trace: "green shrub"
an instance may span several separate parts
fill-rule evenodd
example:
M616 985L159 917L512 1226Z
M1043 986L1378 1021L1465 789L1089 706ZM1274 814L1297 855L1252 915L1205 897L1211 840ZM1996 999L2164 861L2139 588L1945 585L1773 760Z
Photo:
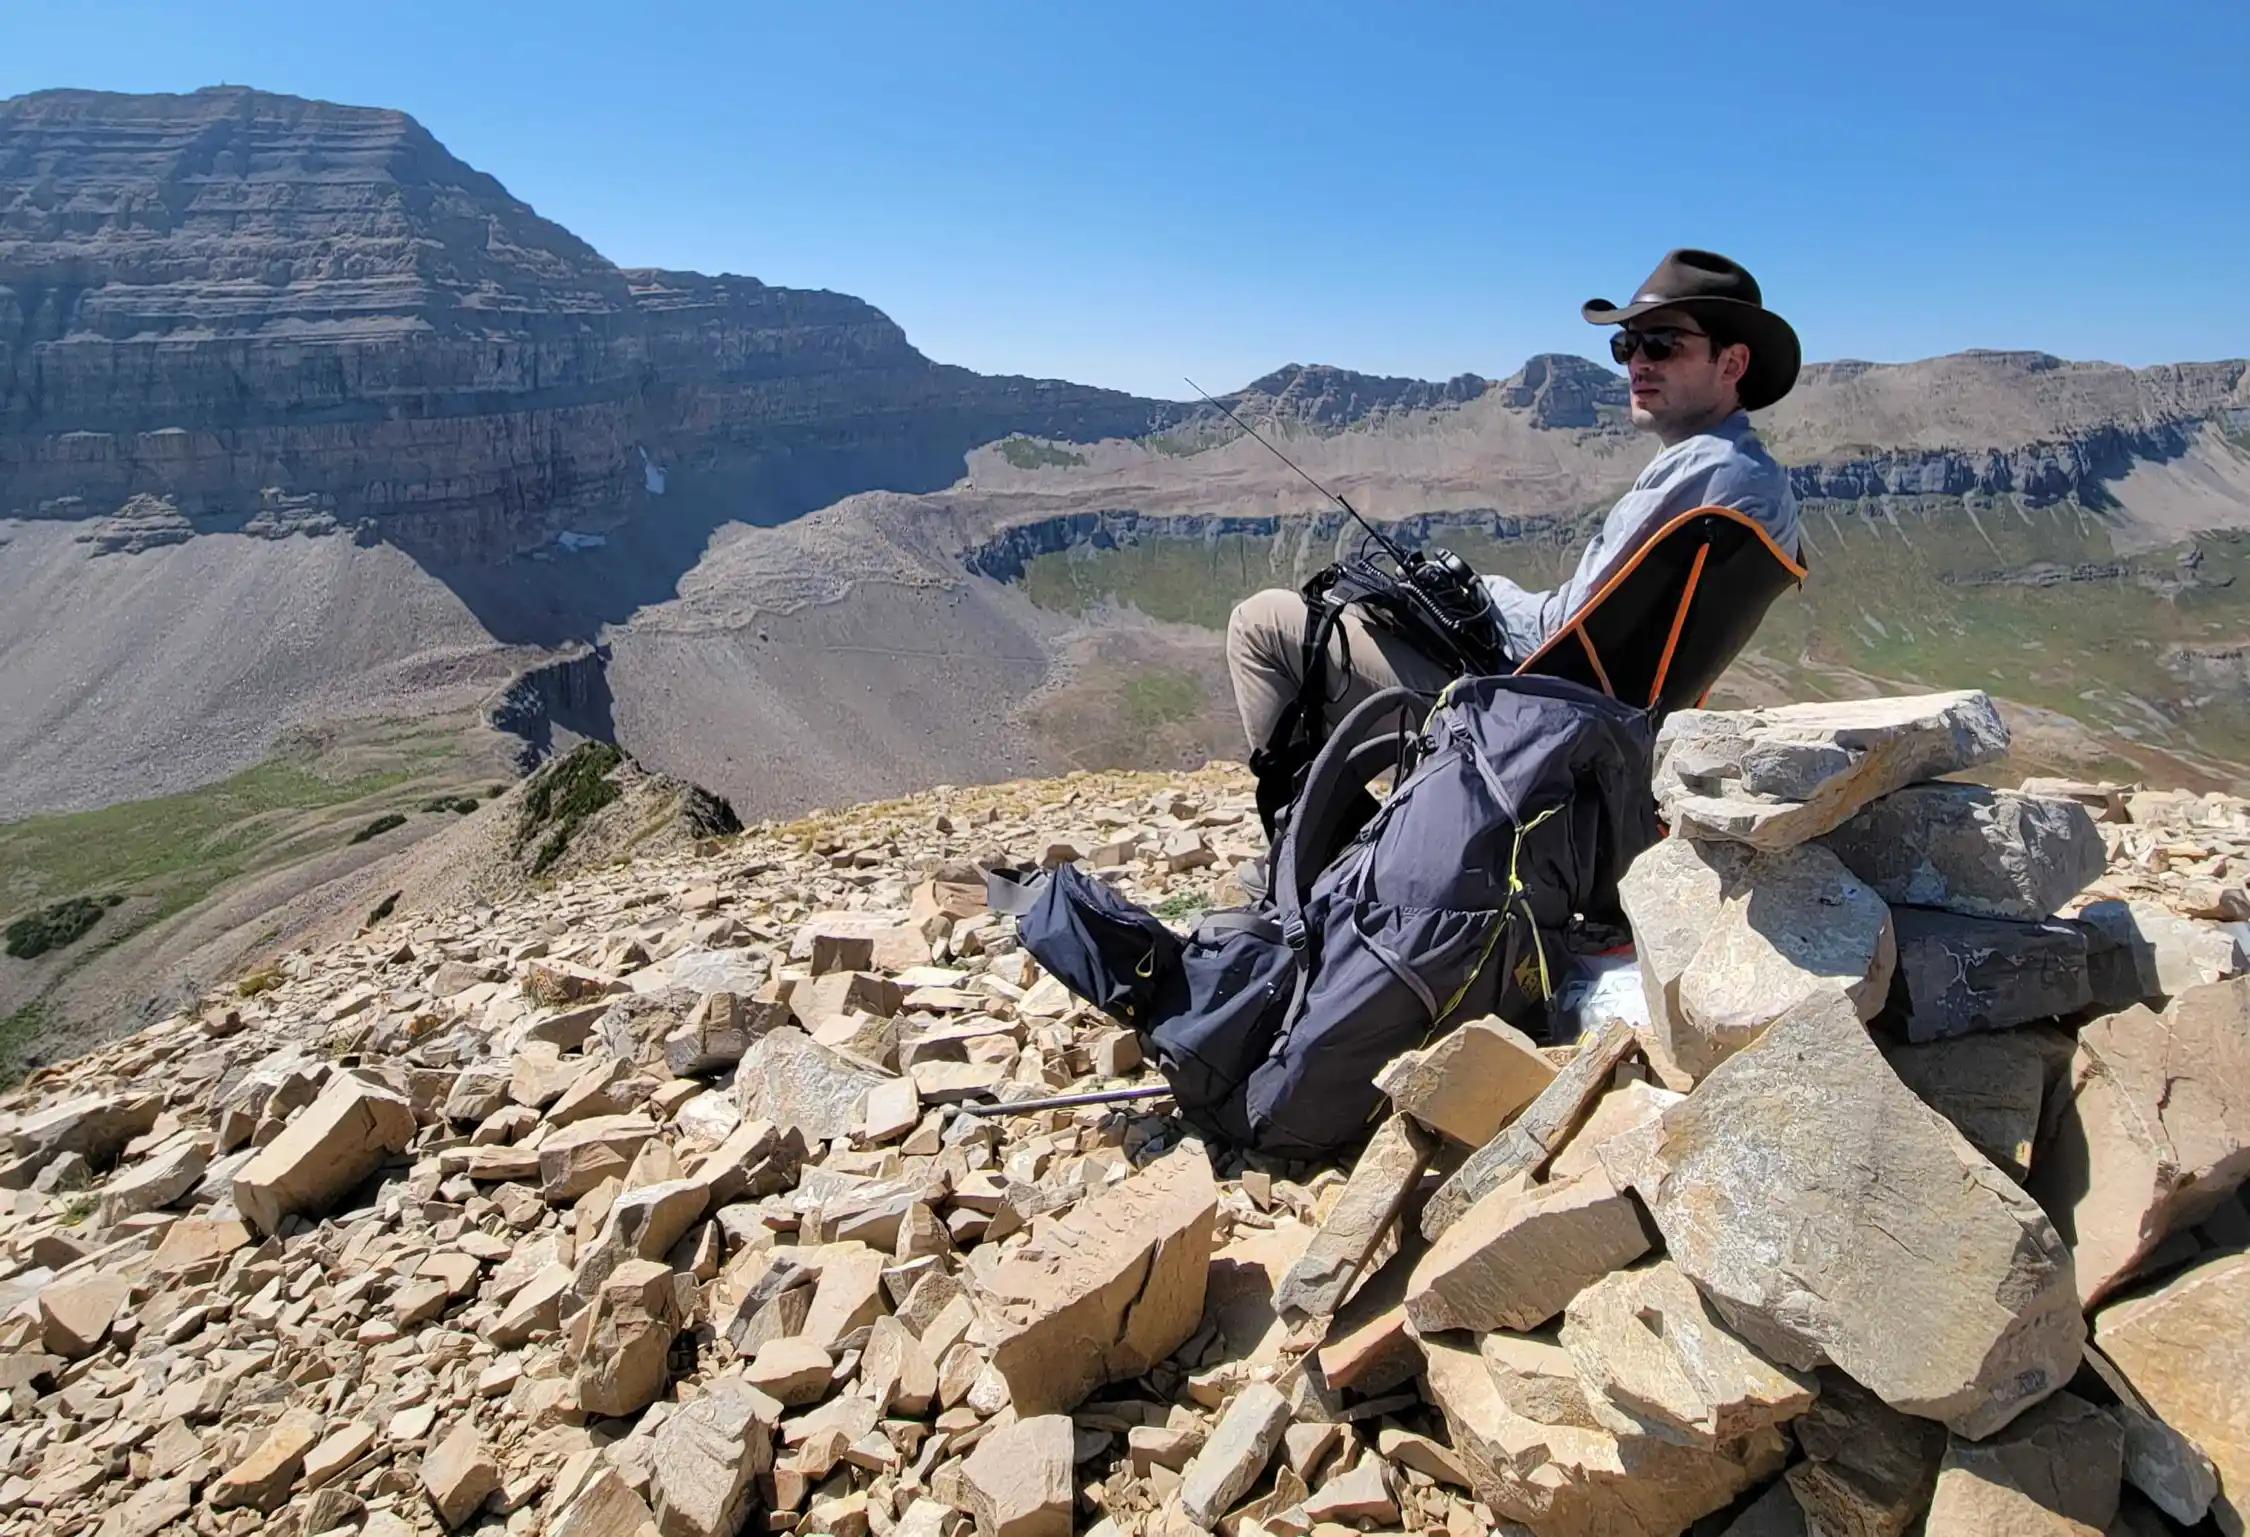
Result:
M71 944L88 932L109 909L120 904L124 898L115 894L96 899L82 896L69 898L9 922L4 933L6 955L27 960Z
M514 848L517 855L536 843L531 873L545 873L561 856L584 821L619 797L620 791L608 777L623 761L623 753L612 744L588 741L539 771L526 785Z
M466 814L474 811L479 803L473 796L440 796L424 803L420 809L427 813L451 812L457 814Z
M25 1060L26 1051L40 1036L50 1024L46 1004L34 1000L0 1018L0 1087L12 1086L22 1077L28 1065Z
M365 926L371 927L383 921L392 915L401 896L402 892L393 892L385 897L367 916Z
M1087 461L1082 455L1039 440L1017 435L1004 440L1000 446L1001 453L1008 463L1019 468L1070 467L1083 466Z
M237 985L237 995L243 998L252 998L278 988L285 978L277 966L268 965L257 969L244 976Z
M403 814L389 813L377 817L353 834L349 842L354 845L362 843L405 824L407 819Z
M1200 913L1208 907L1208 898L1188 891L1172 894L1149 909L1157 917L1168 920L1181 920Z

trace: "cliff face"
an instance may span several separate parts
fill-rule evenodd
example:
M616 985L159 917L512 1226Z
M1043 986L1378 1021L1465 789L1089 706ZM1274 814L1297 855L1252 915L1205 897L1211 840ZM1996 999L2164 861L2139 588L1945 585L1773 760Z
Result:
M929 477L971 443L1019 429L1057 436L1147 431L1153 402L1077 386L982 376L929 363L878 310L846 296L775 289L750 279L622 270L455 157L407 115L221 87L176 97L52 91L0 102L0 516L106 519L139 496L138 519L251 530L365 524L389 541L461 560L514 552L576 519L609 520L653 488L642 459L891 446L889 466Z

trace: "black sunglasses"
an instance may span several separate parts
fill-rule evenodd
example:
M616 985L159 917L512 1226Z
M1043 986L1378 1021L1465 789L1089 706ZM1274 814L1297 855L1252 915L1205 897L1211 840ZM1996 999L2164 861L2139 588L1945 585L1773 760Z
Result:
M1628 364L1638 351L1654 363L1662 363L1679 351L1684 338L1708 337L1708 333L1675 327L1652 327L1644 329L1621 329L1610 338L1610 349L1613 359L1620 364Z

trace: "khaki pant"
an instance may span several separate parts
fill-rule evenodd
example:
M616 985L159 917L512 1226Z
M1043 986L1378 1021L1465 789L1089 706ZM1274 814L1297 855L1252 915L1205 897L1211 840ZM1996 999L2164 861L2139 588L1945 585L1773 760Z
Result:
M1287 705L1296 698L1303 680L1303 647L1309 608L1299 591L1269 588L1250 596L1231 610L1226 639L1226 661L1246 737L1252 751L1267 745ZM1331 730L1356 706L1383 689L1404 686L1435 695L1453 678L1451 673L1387 631L1370 628L1356 610L1347 608L1329 642L1325 724Z

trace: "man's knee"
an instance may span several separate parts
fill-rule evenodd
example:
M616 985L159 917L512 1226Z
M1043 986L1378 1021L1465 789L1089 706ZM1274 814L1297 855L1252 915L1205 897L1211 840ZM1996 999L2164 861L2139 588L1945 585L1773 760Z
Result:
M1255 593L1233 606L1227 626L1226 651L1230 665L1253 664L1295 672L1300 663L1308 609L1301 592L1275 587Z

